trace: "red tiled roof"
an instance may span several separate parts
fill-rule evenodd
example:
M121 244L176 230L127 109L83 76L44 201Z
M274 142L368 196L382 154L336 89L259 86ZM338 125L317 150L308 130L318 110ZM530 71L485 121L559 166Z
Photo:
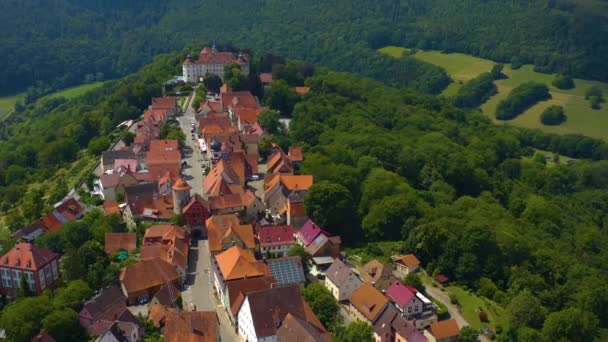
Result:
M55 253L48 249L44 248L29 243L19 242L12 249L0 258L0 266L7 267L18 268L24 270L35 271L43 267L53 260L58 258L58 254Z
M248 91L237 91L235 92L226 92L221 94L221 101L223 109L226 110L230 107L239 108L255 108L259 107L259 105L256 97Z
M268 289L279 284L277 282L272 276L261 276L263 277L248 278L230 281L226 283L227 290L231 311L233 315L236 315L246 295L250 292L264 289Z
M126 251L130 251L134 250L137 246L136 245L137 237L135 233L106 233L105 238L104 250L108 255L121 249Z
M122 270L119 278L121 283L128 294L132 294L144 290L158 286L162 286L168 282L175 282L179 277L175 267L169 263L161 259L157 259L150 261L141 261L135 264L127 266Z
M258 235L261 247L279 246L282 245L289 245L294 243L293 229L291 225L284 225L280 226L264 226L258 227Z
M229 214L225 215L215 215L206 220L208 235L209 248L210 252L217 252L223 250L223 240L228 239L237 239L241 241L247 249L251 249L255 248L255 243L253 231L253 227L249 224L245 225L241 225L238 218L235 214Z
M267 275L270 273L269 272L265 264L255 259L254 255L250 252L238 246L234 246L215 256L216 262L225 281Z
M257 119L260 114L261 110L260 108L237 108L235 111L238 118L242 125L243 124L252 124L258 121L257 120Z
M54 212L50 212L42 217L39 222L48 232L58 232L63 225L63 223L52 213Z
M151 108L154 109L176 109L177 107L177 101L175 97L155 97L157 98L152 98Z
M395 260L396 263L399 263L404 265L408 267L408 268L412 268L418 266L420 263L419 259L414 255L412 254L409 254L402 256Z
M293 146L294 147L289 147L288 154L289 158L292 162L301 161L303 160L302 148Z
M236 63L238 61L234 54L230 52L226 52L208 51L202 50L199 56L198 60L194 61L194 64L223 64L223 65L232 63Z
M83 214L83 209L80 205L74 198L71 198L66 201L62 203L54 209L59 213L59 214L69 221L71 221L80 218Z
M115 215L120 215L121 213L119 205L117 201L110 200L106 200L103 204L104 211L106 215L112 215L117 214Z

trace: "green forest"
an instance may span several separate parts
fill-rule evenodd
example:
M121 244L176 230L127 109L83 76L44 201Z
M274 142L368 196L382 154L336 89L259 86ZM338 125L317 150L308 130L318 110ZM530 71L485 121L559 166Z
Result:
M550 136L537 131L507 127L496 127L479 112L464 112L446 100L394 88L346 74L317 70L316 75L307 80L312 92L295 106L289 134L277 137L277 141L305 145L305 159L301 173L314 175L315 183L305 199L308 214L319 224L344 238L349 245L368 246L369 253L384 253L373 245L377 241L401 241L402 252L412 252L419 256L428 273L445 273L453 281L505 307L509 324L500 335L499 341L554 341L564 339L570 341L606 341L608 324L607 250L608 166L607 155L596 155L597 162L585 161L548 166L544 158L529 158L536 148L559 150L561 146L594 144L594 154L607 147L602 143L580 140L573 136Z
M608 53L608 34L607 3L600 0L539 0L523 1L431 0L427 1L407 0L331 2L316 0L259 0L197 1L175 0L165 1L77 0L28 1L6 0L0 16L0 27L4 33L0 39L0 94L13 94L30 87L31 94L39 94L81 83L117 78L132 72L149 61L157 54L213 41L225 46L238 46L282 55L384 81L389 85L412 87L424 92L438 93L448 84L447 76L439 69L408 57L398 61L375 53L375 49L388 45L406 46L445 51L459 51L501 62L532 63L538 71L553 72L590 79L608 80L608 69L603 59Z

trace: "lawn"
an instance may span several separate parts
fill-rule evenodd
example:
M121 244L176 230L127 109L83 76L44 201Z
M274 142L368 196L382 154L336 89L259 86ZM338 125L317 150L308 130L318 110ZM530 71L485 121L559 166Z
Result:
M63 97L69 99L77 97L84 94L89 91L97 88L102 86L105 82L97 82L93 83L90 83L64 89L50 94L43 97L45 99L50 99L59 97Z
M12 95L8 96L0 97L0 121L2 120L12 112L14 108L15 103L21 99L22 99L24 95L25 94L21 93L20 94Z
M383 263L387 263L391 261L391 256L401 254L405 244L401 241L384 241L382 242L372 242L363 247L351 248L346 248L345 251L346 255L352 262L358 266L362 266L363 265L371 260L376 259Z
M378 50L378 52L385 54L391 57L398 58L402 58L403 56L411 51L411 49L403 47L393 46L387 46Z
M508 324L504 310L500 305L488 299L476 296L476 295L456 286L449 286L447 289L448 293L453 294L457 299L459 304L462 309L462 314L472 327L478 329L484 326L489 326L496 331L496 326L501 326L503 330L506 330ZM489 322L485 323L480 321L478 313L478 308L482 308L488 315Z

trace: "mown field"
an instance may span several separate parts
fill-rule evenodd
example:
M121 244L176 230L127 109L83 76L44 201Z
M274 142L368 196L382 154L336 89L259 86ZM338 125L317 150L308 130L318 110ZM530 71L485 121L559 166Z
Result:
M515 71L507 63L503 72L509 78L496 81L499 92L481 106L481 110L497 124L510 124L523 127L538 128L551 133L564 134L576 133L608 140L608 103L603 104L602 108L598 110L592 110L584 96L587 89L593 85L600 85L604 90L604 94L608 94L608 83L578 79L574 79L575 89L565 90L557 89L551 85L554 75L535 72L532 65L525 65ZM489 60L458 53L445 54L438 51L422 51L416 53L413 57L443 67L454 81L441 94L447 96L454 95L463 83L486 71L490 71L494 62ZM496 120L494 114L496 107L501 100L505 98L514 87L529 81L534 81L544 83L548 85L552 96L549 100L538 103L516 118L509 121ZM545 109L552 105L560 105L564 107L568 120L559 126L546 126L541 124L540 116ZM386 53L384 47L381 52Z
M13 111L15 103L20 100L23 96L23 93L22 93L14 95L1 97L0 98L0 121L2 120Z

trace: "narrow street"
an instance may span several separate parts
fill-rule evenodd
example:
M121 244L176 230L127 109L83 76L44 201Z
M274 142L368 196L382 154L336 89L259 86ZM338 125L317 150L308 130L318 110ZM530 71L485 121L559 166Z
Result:
M223 307L219 306L213 292L212 266L207 240L193 240L190 252L190 266L186 282L186 288L182 295L185 309L191 310L193 304L197 311L216 311L219 319L220 336L222 341L241 341L231 324ZM187 107L183 115L177 118L186 137L185 147L181 159L186 162L188 166L182 167L182 177L192 186L191 195L198 194L203 196L203 185L204 177L201 164L202 156L190 132L192 122L195 122L195 111L190 105L194 96L190 96L186 102Z

